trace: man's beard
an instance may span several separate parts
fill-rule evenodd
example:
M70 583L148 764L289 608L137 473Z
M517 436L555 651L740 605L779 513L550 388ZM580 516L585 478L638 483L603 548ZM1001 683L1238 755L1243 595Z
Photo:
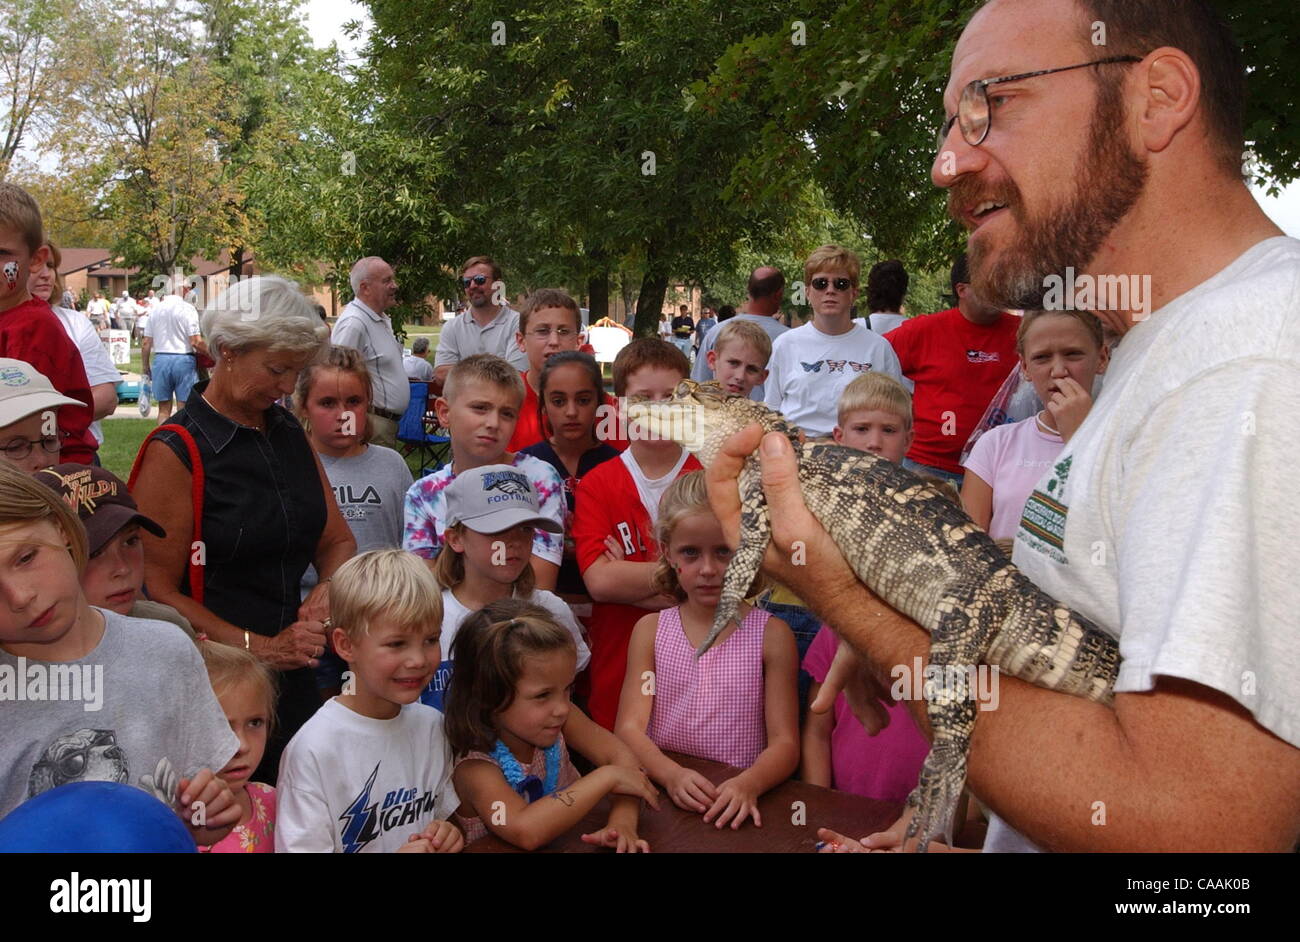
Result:
M1052 274L1064 279L1067 266L1080 271L1092 260L1117 223L1127 214L1144 190L1149 170L1147 162L1131 151L1121 136L1125 115L1119 84L1101 87L1090 130L1087 155L1071 199L1037 219L1025 219L1026 209L1018 187L1008 180L1005 197L988 197L1007 202L1023 228L1020 241L994 255L976 240L970 244L969 267L973 287L978 297L1007 309L1041 309L1047 291L1044 281ZM957 205L969 205L969 201L953 193Z

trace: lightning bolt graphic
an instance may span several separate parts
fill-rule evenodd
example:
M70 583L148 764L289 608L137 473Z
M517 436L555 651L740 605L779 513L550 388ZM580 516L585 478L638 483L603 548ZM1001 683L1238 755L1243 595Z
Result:
M380 764L378 762L360 793L338 818L345 823L340 837L344 853L354 853L359 851L376 837L375 818L375 810L378 802L368 804L372 788L376 780Z

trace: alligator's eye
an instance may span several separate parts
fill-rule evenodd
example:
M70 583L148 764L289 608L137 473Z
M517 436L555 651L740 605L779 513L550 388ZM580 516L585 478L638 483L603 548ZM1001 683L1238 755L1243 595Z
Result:
M690 396L697 387L696 382L689 380L683 380L677 386L674 394L676 397L683 398Z
M630 395L626 397L627 404L631 405L649 402L651 398L645 395Z

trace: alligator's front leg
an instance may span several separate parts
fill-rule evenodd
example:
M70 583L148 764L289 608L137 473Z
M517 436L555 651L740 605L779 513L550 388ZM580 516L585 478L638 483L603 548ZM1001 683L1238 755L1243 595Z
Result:
M770 520L761 482L761 473L756 459L751 456L746 462L738 478L741 507L739 544L726 569L719 603L709 634L696 652L697 657L703 654L711 647L728 624L738 620L736 614L759 570L771 536Z

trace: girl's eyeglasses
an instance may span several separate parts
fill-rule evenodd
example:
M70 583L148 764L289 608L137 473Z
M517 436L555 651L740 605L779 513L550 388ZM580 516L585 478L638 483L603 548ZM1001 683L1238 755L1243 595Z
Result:
M957 113L942 123L936 137L936 151L941 151L954 123L959 125L964 140L972 147L980 145L986 138L991 127L991 111L989 105L987 88L992 85L1022 80L1097 65L1142 62L1142 57L1126 55L1100 59L1070 66L973 81L965 86L960 97Z
M830 279L826 277L816 277L811 280L811 287L819 291L825 291L832 284L837 291L848 291L852 286L852 281L848 278L840 278Z

